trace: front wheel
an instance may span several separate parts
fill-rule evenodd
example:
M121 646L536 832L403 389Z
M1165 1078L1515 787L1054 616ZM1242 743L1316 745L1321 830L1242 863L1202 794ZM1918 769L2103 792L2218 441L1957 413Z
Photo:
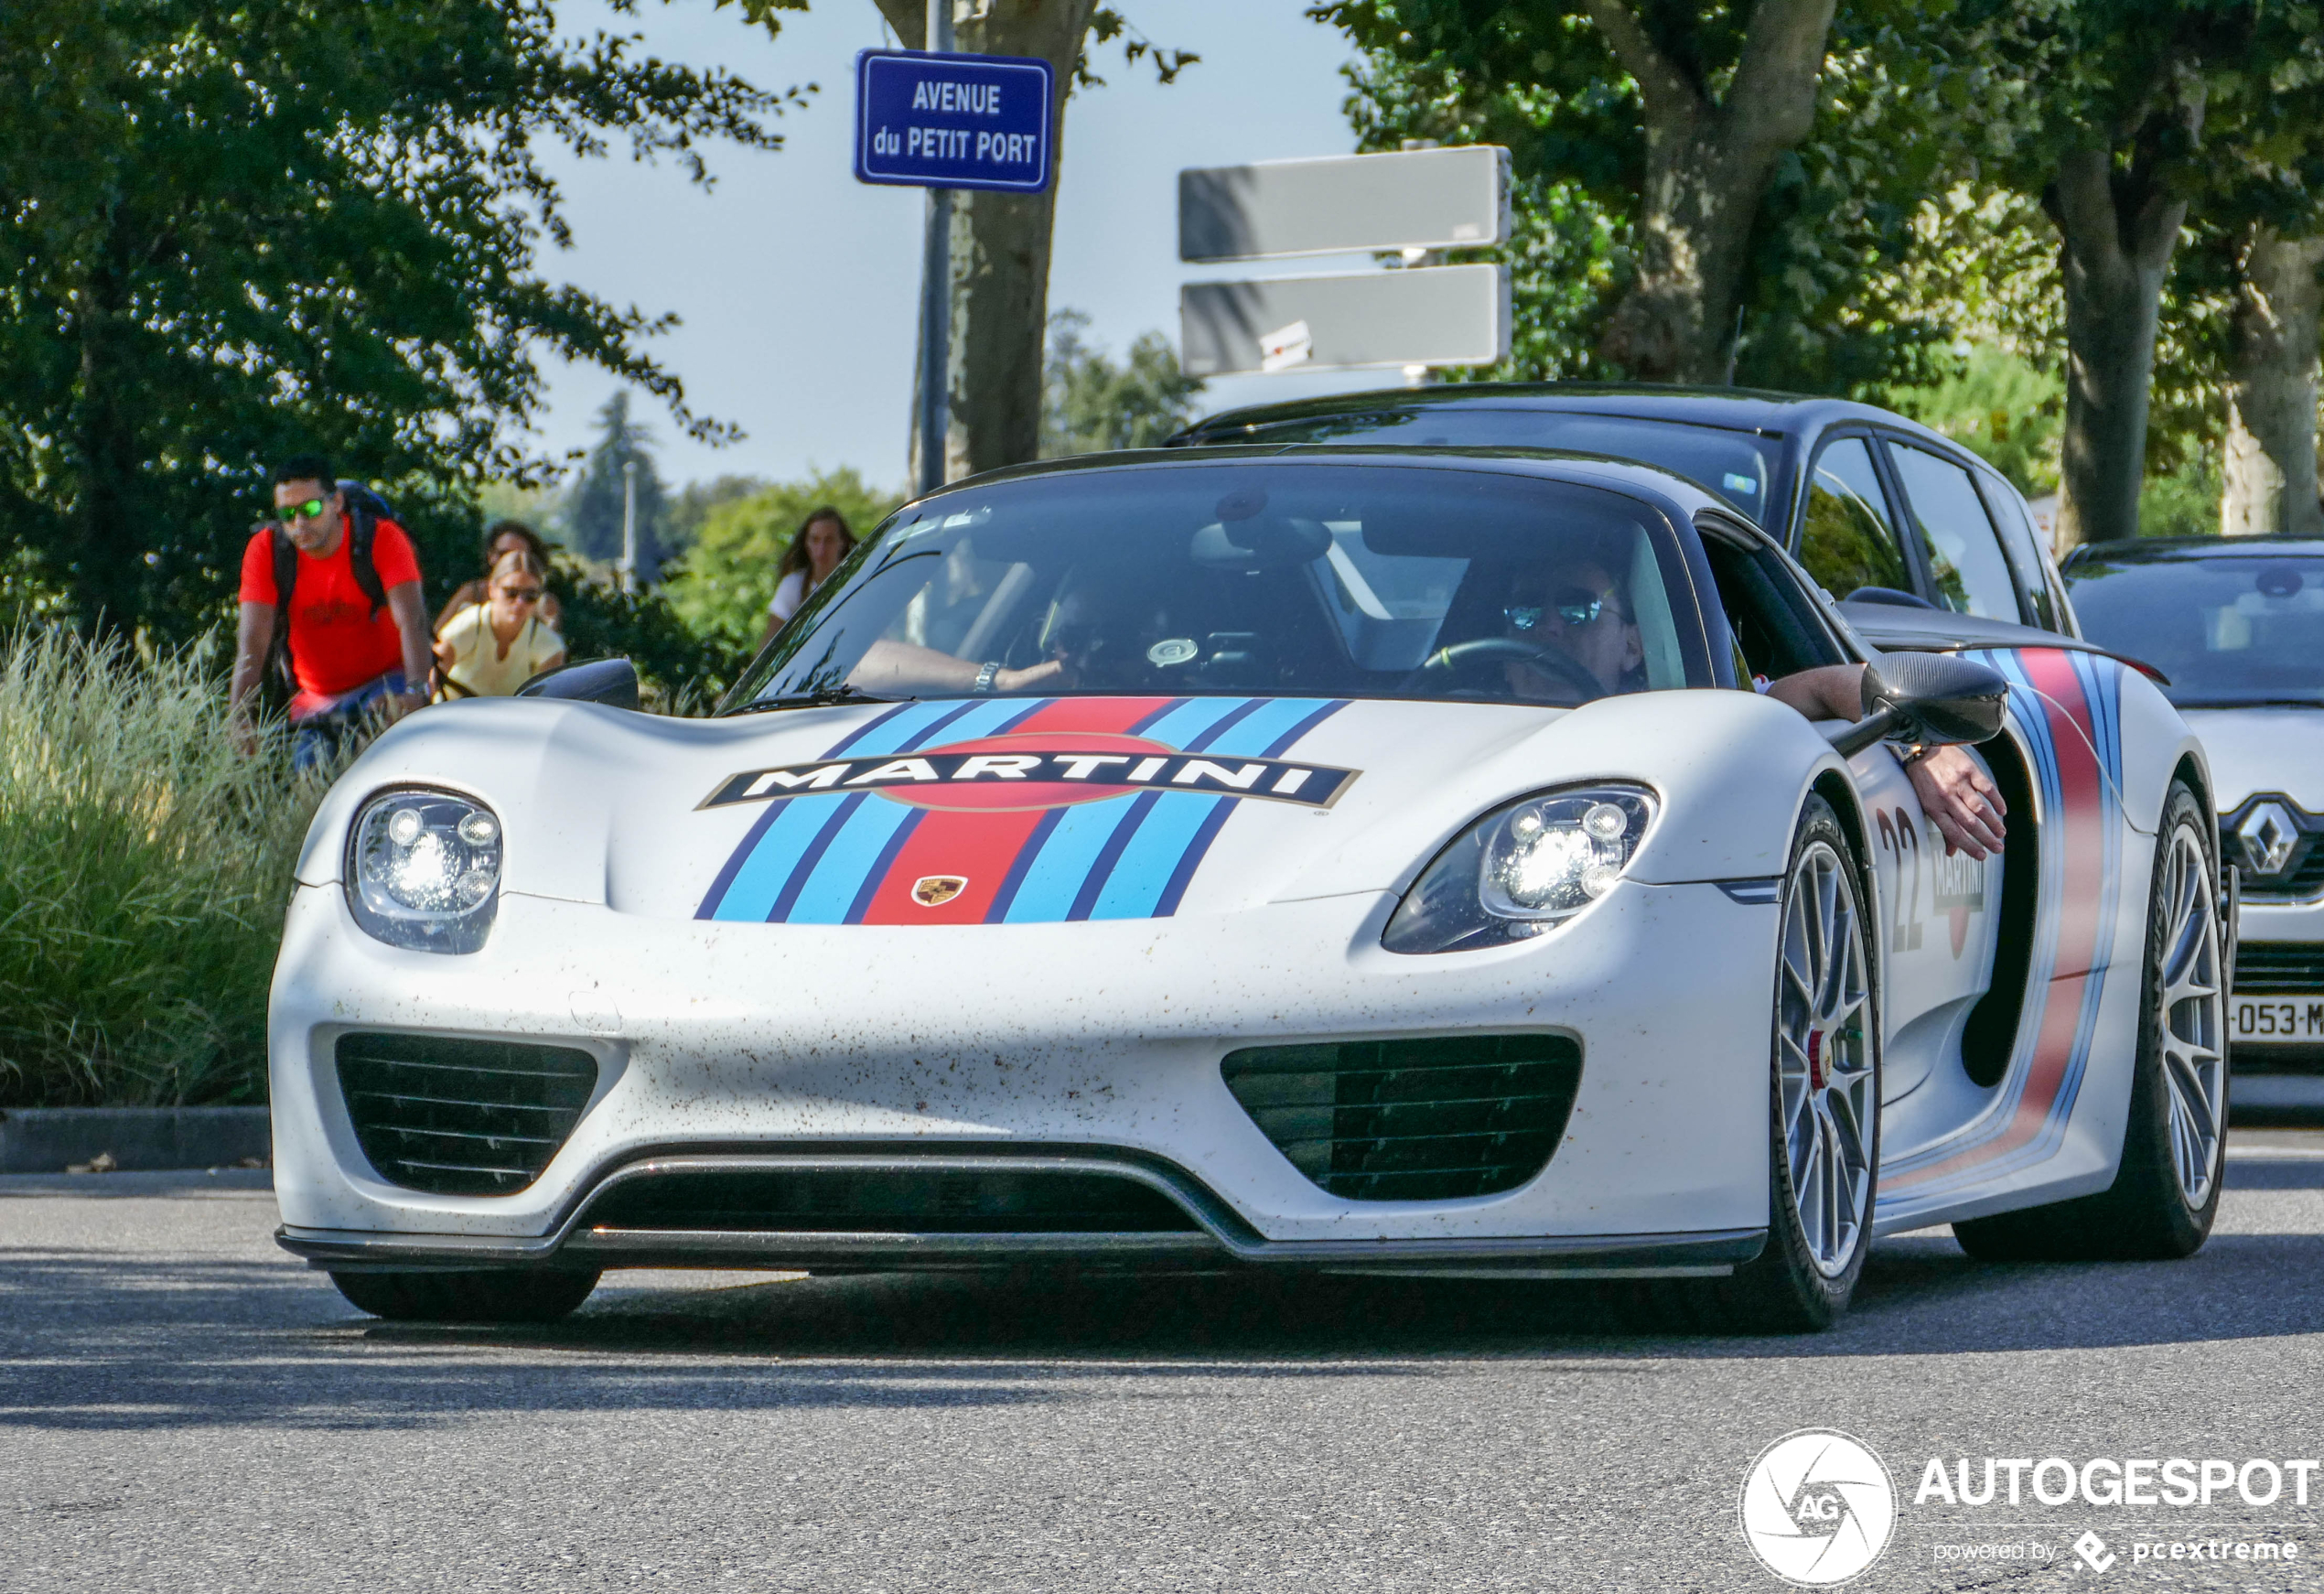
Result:
M1826 1329L1848 1305L1870 1247L1878 1162L1880 1042L1874 983L1855 851L1829 803L1811 797L1797 826L1781 899L1781 939L1773 996L1770 1116L1770 1230L1762 1255L1728 1278L1705 1282L1693 1292L1700 1314L1732 1332L1804 1332Z
M390 1320L429 1320L461 1323L539 1323L555 1320L576 1309L593 1291L599 1278L598 1271L533 1268L402 1273L387 1272L333 1272L329 1277L344 1298L361 1311Z
M2204 1244L2215 1218L2222 1179L2229 1076L2224 1044L2224 960L2211 819L2188 786L2174 781L2164 806L2151 886L2137 1052L2117 1174L2110 1189L2098 1194L1953 1224L1956 1240L1971 1255L1988 1260L2132 1260L2184 1258Z

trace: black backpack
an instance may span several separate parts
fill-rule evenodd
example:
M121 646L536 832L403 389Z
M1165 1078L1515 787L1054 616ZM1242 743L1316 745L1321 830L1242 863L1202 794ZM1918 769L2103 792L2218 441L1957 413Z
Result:
M375 564L374 545L379 521L393 519L391 508L380 495L357 481L340 481L337 488L345 500L350 566L355 581L371 603L371 618L375 620L386 603L384 587ZM274 582L277 595L274 631L272 646L274 673L290 693L298 691L289 652L289 610L301 555L280 522L270 522Z

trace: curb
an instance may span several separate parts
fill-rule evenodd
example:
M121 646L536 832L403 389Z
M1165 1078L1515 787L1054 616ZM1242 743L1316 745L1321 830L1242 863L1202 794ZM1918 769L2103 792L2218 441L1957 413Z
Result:
M0 1111L0 1174L53 1174L109 1156L113 1168L125 1171L150 1171L239 1166L246 1158L266 1162L272 1154L269 1109L264 1106L151 1108L13 1108Z

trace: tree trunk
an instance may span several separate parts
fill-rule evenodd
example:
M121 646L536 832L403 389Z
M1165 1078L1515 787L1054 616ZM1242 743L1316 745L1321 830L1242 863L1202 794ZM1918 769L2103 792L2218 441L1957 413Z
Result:
M2143 482L2151 379L2161 294L2187 206L2141 161L2118 173L2111 148L2076 150L2062 158L2044 195L2044 207L2060 231L2067 339L2067 407L2062 440L2061 492L2053 544L2060 555L2084 543L2136 538ZM2200 120L2200 102L2157 113Z
M2324 507L2319 507L2316 447L2319 361L2319 264L2324 264L2324 237L2287 241L2265 226L2255 228L2243 253L2234 321L2221 528L2224 535L2280 534L2324 537Z
M1638 275L1611 316L1599 352L1640 380L1697 383L1721 383L1727 377L1749 234L1779 159L1805 138L1813 124L1814 95L1834 7L1834 0L1761 0L1754 6L1734 78L1723 99L1715 104L1705 85L1654 44L1626 0L1587 0L1591 16L1618 59L1640 86L1647 130L1647 173L1639 225Z
M127 276L118 214L109 218L102 255L81 282L71 334L78 346L78 372L71 417L72 433L74 583L85 606L82 622L101 633L132 633L143 618L145 576L144 541L136 503L140 476L134 396L124 373L133 364L119 346L126 337Z
M1057 170L1061 162L1063 116L1072 74L1097 0L954 0L956 48L964 53L1042 57L1057 70L1058 95L1052 113L1052 183L1038 195L955 190L952 199L946 480L1038 458L1044 332ZM926 37L926 6L912 0L877 0L883 14L907 48L919 48ZM914 428L914 480L918 480L918 428Z

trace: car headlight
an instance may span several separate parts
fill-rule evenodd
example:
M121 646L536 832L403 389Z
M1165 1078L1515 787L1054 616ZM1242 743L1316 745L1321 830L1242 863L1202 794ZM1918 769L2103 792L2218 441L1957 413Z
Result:
M491 812L474 802L444 792L405 790L375 796L360 811L353 827L345 878L348 900L356 921L371 936L393 945L447 953L468 953L481 948L496 915L502 853L500 824Z
M1390 920L1382 940L1387 951L1408 953L1434 953L1481 948L1536 935L1589 906L1613 887L1632 860L1655 813L1655 798L1642 788L1604 785L1532 796L1490 813L1442 851L1419 878Z

